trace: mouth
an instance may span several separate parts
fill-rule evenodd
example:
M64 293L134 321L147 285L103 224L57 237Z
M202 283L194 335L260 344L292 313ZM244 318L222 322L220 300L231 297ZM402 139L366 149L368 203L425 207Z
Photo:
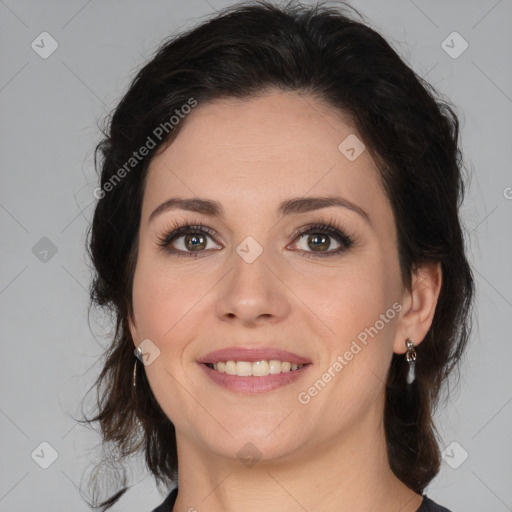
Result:
M197 361L208 377L216 384L235 393L251 395L268 392L291 383L303 376L312 363L306 359L296 354L278 349L248 348L233 348L214 351Z

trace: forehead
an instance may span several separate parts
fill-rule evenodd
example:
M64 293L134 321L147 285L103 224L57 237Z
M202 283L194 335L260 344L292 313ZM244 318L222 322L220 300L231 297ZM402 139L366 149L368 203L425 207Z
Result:
M197 105L188 116L176 139L152 160L148 173L143 217L149 215L149 208L155 207L169 196L192 197L209 197L222 203L228 215L231 209L238 214L244 207L250 212L257 208L270 208L291 196L324 195L341 195L363 207L386 207L386 198L380 184L379 174L370 153L357 145L362 143L350 121L339 112L310 96L293 92L273 92L262 96L246 99L224 99ZM354 151L347 153L353 146L357 157L353 160Z

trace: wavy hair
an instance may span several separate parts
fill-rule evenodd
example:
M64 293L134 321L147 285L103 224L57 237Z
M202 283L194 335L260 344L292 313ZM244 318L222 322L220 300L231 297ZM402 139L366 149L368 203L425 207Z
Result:
M410 289L412 273L418 265L440 261L443 278L433 322L424 340L417 348L416 381L407 388L405 359L393 354L387 380L384 422L390 468L399 479L420 495L440 469L440 452L433 418L443 384L462 356L470 334L472 301L474 290L473 276L465 254L464 231L458 214L464 195L464 165L459 145L459 122L453 106L410 68L386 40L372 28L355 9L346 4L304 6L294 2L279 6L266 1L237 3L187 31L166 40L139 71L107 121L95 153L95 164L100 177L101 191L87 235L87 249L95 271L90 290L90 305L108 310L116 326L110 345L105 351L103 368L93 387L97 394L97 412L86 423L99 422L105 454L103 464L123 466L126 457L140 452L158 485L171 486L177 477L177 457L175 429L154 398L144 371L137 371L136 393L132 393L134 346L127 322L132 310L132 282L137 259L138 233L145 179L152 157L173 141L187 121L186 117L170 129L168 120L193 98L200 104L220 98L250 98L272 89L297 92L317 99L349 118L377 164L384 189L390 200L397 229L399 261L404 284ZM103 502L90 506L107 510L127 491L125 470L116 474L117 491ZM169 128L138 162L129 160L159 125Z

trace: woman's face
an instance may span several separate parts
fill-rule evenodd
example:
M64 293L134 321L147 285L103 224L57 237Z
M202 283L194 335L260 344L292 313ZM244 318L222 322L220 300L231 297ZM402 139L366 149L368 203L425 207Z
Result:
M176 140L151 162L143 202L137 261L133 289L134 318L130 328L136 347L143 341L152 362L144 367L156 399L175 426L179 445L187 445L228 457L252 456L273 459L300 455L370 431L381 421L387 369L394 351L399 352L406 339L401 329L402 301L406 300L399 269L396 231L392 211L369 151L361 147L353 128L318 100L295 93L276 92L250 100L230 99L199 105L192 111ZM174 227L204 225L167 237ZM201 198L206 203L166 203L171 199L189 200Z

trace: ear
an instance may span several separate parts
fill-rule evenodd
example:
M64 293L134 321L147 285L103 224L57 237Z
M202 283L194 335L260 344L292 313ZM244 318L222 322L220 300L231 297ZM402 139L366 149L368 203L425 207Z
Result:
M442 283L442 273L440 261L435 263L421 265L414 270L412 276L411 290L406 289L403 296L402 301L403 308L397 326L397 333L394 345L394 352L398 354L402 354L406 352L407 348L405 343L407 338L411 338L415 346L419 345L425 337L432 323Z
M129 312L128 315L128 323L130 332L134 345L137 347L139 343L138 341L140 338L137 327L136 326L136 322L133 315Z

